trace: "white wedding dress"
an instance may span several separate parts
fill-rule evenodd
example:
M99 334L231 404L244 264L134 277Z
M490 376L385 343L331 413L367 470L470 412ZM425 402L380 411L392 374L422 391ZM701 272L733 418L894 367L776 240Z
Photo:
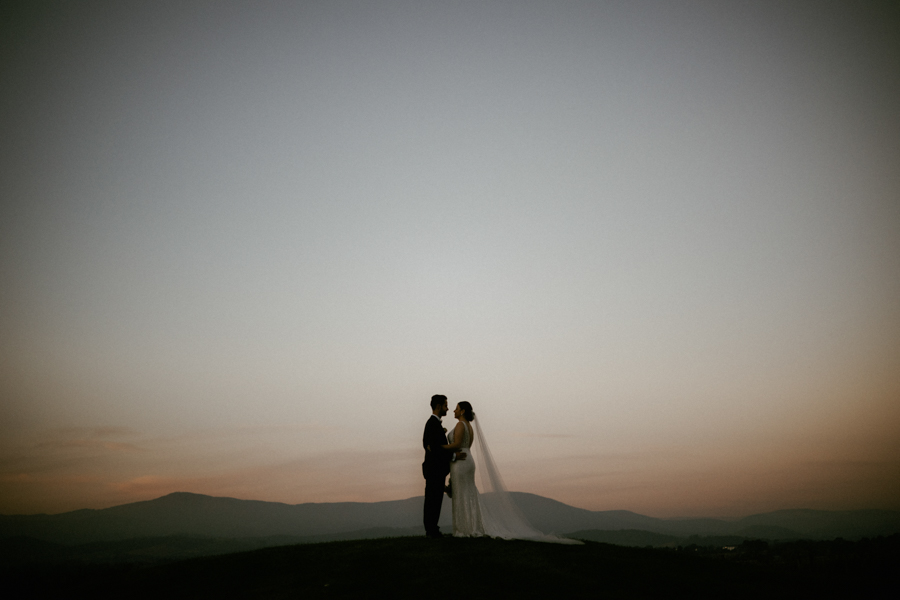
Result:
M581 541L545 534L532 527L513 500L503 483L486 443L479 419L472 421L474 428L474 454L472 450L472 428L464 426L463 437L459 450L467 453L467 459L451 462L450 475L452 495L453 536L458 537L475 537L488 536L493 538L529 540L565 544L584 544ZM454 443L455 430L450 432L449 443ZM480 483L481 493L476 485L476 472Z
M463 439L458 451L467 453L468 459L451 462L450 467L450 478L452 490L452 507L453 533L454 537L481 537L485 535L478 490L475 481L476 466L471 453L471 445L472 441L471 426L465 426L463 430ZM450 432L448 440L451 444L455 443L454 436L455 430Z

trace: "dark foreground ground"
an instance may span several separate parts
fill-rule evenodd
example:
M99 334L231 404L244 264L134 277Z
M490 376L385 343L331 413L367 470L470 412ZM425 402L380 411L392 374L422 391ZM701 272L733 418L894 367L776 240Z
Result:
M414 598L436 596L471 598L659 598L664 596L722 598L900 598L896 574L900 561L900 535L856 542L792 542L783 544L747 543L733 550L690 546L677 549L631 548L591 542L579 547L529 542L448 538L433 540L417 537L335 542L277 547L226 555L157 564L85 564L77 562L5 565L0 571L6 597L19 598L382 598Z

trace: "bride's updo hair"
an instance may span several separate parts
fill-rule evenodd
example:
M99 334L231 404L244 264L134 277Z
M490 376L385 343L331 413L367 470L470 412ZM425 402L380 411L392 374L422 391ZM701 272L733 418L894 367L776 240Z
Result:
M466 401L458 402L458 406L464 410L464 416L467 421L471 422L475 420L475 414L470 403Z

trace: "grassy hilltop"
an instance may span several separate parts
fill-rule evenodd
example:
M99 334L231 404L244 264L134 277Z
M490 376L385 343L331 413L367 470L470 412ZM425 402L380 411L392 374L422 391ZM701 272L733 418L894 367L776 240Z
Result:
M173 598L364 598L369 597L418 598L435 589L437 594L469 598L546 598L551 597L656 598L670 595L726 598L867 597L896 597L884 586L897 586L888 580L900 554L900 536L855 542L794 542L770 549L764 542L738 549L731 557L713 556L711 549L692 547L675 549L629 548L593 542L578 546L484 539L428 539L417 537L348 541L288 546L146 566L132 564L118 565L63 564L25 566L0 573L9 584L20 590L12 597Z

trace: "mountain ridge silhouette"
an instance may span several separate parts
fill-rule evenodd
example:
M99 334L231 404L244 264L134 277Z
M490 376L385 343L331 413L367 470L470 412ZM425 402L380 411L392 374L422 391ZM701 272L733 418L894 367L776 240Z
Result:
M0 515L0 538L23 536L59 543L71 544L178 535L223 538L243 538L281 536L301 537L330 536L373 529L402 530L404 536L421 528L422 497L369 503L355 502L292 504L211 496L186 492L175 492L155 499L125 504L103 509L83 509L51 515ZM625 510L595 511L574 507L549 498L522 492L512 492L514 500L534 526L544 532L561 534L591 530L608 531L639 530L657 534L678 536L703 535L735 535L773 539L856 539L900 532L900 511L877 510L829 511L790 509L757 514L730 521L710 518L686 519L660 519ZM450 501L444 503L440 524L446 532L451 526Z

